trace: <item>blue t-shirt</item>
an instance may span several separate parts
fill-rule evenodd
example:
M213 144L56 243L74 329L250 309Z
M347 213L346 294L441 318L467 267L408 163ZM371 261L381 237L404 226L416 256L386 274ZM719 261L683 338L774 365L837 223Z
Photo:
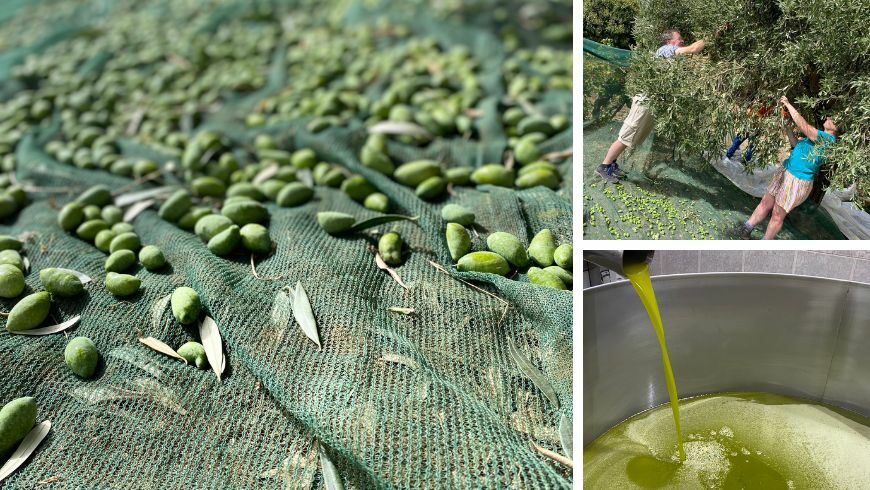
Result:
M667 44L662 46L658 48L655 54L658 57L670 58L675 56L678 46L674 45Z
M826 146L830 143L836 141L836 137L822 130L818 130L816 142L815 143L807 137L799 141L785 161L784 166L792 175L801 180L813 180L822 163L822 154Z

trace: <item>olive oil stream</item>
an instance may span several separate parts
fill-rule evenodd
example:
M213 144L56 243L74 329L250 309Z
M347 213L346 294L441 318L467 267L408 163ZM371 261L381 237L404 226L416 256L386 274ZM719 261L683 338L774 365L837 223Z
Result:
M632 285L643 303L654 329L660 346L664 371L675 427L678 445L680 460L685 460L685 454L680 424L678 396L674 377L668 353L663 326L654 291L652 287L649 272L649 267L646 262L626 264L624 268L625 275Z

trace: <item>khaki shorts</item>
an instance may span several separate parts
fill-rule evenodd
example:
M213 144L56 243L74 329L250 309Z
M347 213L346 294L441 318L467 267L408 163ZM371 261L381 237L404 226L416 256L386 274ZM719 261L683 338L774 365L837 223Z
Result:
M642 96L635 96L632 101L630 111L621 128L618 136L618 140L628 147L631 148L642 145L650 133L654 125L654 117L647 107L643 104L644 100Z
M807 180L799 179L794 176L783 167L780 167L775 173L768 187L766 192L775 198L775 203L787 212L790 212L808 198L812 191L813 187L813 180Z

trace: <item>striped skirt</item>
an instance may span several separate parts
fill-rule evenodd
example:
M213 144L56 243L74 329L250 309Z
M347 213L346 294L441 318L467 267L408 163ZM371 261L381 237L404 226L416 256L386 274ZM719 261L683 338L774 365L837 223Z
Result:
M783 167L780 167L775 173L767 188L767 193L774 196L776 204L784 209L787 213L790 212L808 198L812 191L813 187L813 180L807 180L799 179L794 176Z

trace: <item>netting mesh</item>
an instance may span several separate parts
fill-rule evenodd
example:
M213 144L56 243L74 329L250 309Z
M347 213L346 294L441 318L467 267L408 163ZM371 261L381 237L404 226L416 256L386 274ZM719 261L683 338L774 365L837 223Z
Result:
M424 203L409 189L361 165L357 156L366 136L360 122L314 134L304 130L306 120L248 129L241 122L257 101L287 83L284 53L276 53L267 86L225 105L198 128L214 128L235 142L249 144L255 134L270 133L285 148L311 147L323 159L365 176L396 205L393 212L420 216L419 222L393 224L413 251L398 271L409 288L405 290L375 266L372 233L337 239L322 232L314 214L330 209L364 217L375 216L337 189L317 187L314 200L297 208L280 208L269 202L269 229L276 253L256 262L256 278L246 255L216 258L196 236L158 218L153 209L138 216L134 226L144 244L157 244L171 266L158 272L135 270L143 285L137 294L120 302L102 287L105 254L57 227L57 208L91 185L104 184L116 190L129 186L132 180L55 162L43 148L58 129L58 120L31 133L18 145L16 179L40 187L16 218L0 226L0 233L28 236L24 251L32 266L26 293L39 290L38 269L53 266L78 270L96 279L82 298L53 300L51 316L59 321L82 314L81 323L66 334L27 338L0 332L0 401L33 395L39 403L39 420L51 419L52 431L31 460L4 483L9 488L32 488L52 477L65 488L318 488L323 485L313 440L323 443L349 488L569 488L571 473L535 452L530 442L561 453L557 427L560 415L572 417L572 293L534 286L521 274L510 279L472 273L444 275L428 262L450 265L439 212L444 202ZM447 44L464 44L484 60L483 83L489 96L479 107L492 113L480 122L480 142L452 139L421 148L391 142L391 154L399 161L430 157L458 165L478 165L500 160L507 140L494 109L502 92L499 67L505 55L492 26L406 16L402 20ZM480 232L508 231L526 242L541 228L550 228L558 242L571 242L571 190L569 184L556 192L541 187L520 191L491 187L459 188L449 200L475 209ZM175 347L199 335L177 323L159 301L182 284L196 289L221 332L228 361L224 381L144 348L136 337L153 336ZM72 336L89 336L103 356L97 377L87 382L75 377L63 363L63 348ZM307 340L293 318L282 289L302 281L318 321L323 351ZM508 355L507 340L512 339L554 386L561 405L557 412ZM166 161L169 157L162 149L122 140L122 155ZM348 23L363 22L390 9L371 11L355 3L342 12ZM571 145L570 127L542 144L543 151L563 150ZM570 115L570 92L548 94L546 102ZM215 12L208 30L245 7L230 3ZM17 90L2 60L23 61L21 56L0 58L2 89ZM9 49L37 53L54 42L35 40ZM71 39L77 32L70 23L42 39ZM86 12L112 13L108 2L81 2ZM456 280L470 279L509 303L506 315L504 303ZM571 158L557 165L566 182L571 182ZM395 306L414 308L415 315L400 315L386 310ZM156 2L142 9L158 17L165 10ZM7 312L14 300L0 301ZM87 68L100 72L100 60Z
M584 236L589 239L728 239L730 229L748 218L758 203L758 199L743 192L701 156L674 154L672 145L653 132L644 144L633 150L627 150L619 160L620 168L628 171L629 176L618 185L606 184L595 172L618 133L631 105L631 97L625 93L625 66L629 57L628 51L601 45L584 38L584 190ZM808 200L788 214L778 239L844 239L843 234L824 209ZM760 237L765 226L758 226L753 236ZM723 153L730 143L723 141Z

